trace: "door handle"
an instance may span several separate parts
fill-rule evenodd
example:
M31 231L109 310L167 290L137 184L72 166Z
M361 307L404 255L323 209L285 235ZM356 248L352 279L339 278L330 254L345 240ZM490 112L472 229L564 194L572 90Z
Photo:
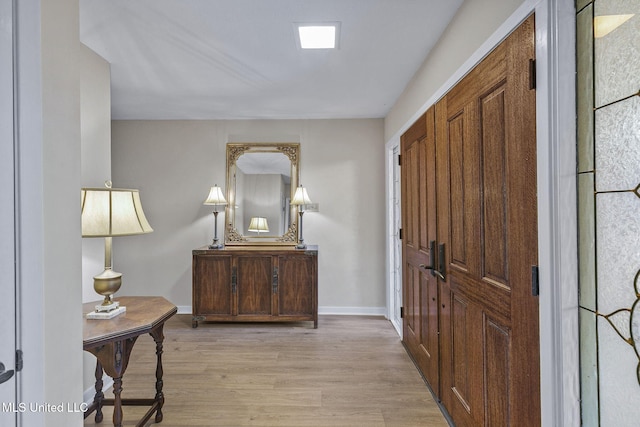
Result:
M434 272L435 266L435 241L431 240L429 244L429 265L421 264L420 263L419 268L426 270L431 270L431 275L434 276L436 275L435 270Z
M235 294L237 290L237 267L233 266L235 267L232 267L231 288L232 295L233 294Z
M5 368L4 364L0 362L0 384L1 384L7 381L13 377L14 372L15 371L11 370L6 371Z
M437 275L440 279L444 281L446 280L445 273L445 269L446 265L445 260L445 243L440 243L438 249L438 270L434 270L435 275Z
M272 280L272 288L273 294L277 294L278 292L278 267L274 267L273 271Z

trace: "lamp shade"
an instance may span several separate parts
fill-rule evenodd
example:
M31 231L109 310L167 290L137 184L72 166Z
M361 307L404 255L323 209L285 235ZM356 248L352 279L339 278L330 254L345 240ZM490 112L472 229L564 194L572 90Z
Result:
M209 194L207 198L203 204L206 205L225 205L228 203L225 199L221 188L216 185L214 185L210 190Z
M263 217L252 217L250 223L248 230L248 231L261 233L259 232L269 232L269 228L268 226L267 219Z
M81 205L82 237L106 237L131 235L148 233L153 231L144 214L141 203L138 190L106 188L82 188L81 193Z
M300 186L296 188L296 191L293 198L291 202L291 205L302 205L311 204L312 202L309 197L307 193L306 188Z

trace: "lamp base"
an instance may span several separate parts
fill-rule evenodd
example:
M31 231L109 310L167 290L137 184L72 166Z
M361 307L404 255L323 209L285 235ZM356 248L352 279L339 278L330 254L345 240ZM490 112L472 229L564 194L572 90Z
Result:
M211 244L207 247L210 249L219 249L223 248L223 244L219 242L221 241L220 240L217 236L217 229L216 232Z
M94 289L97 294L104 296L104 299L101 305L96 305L96 312L110 312L119 308L119 303L112 300L112 295L120 289L122 281L122 274L118 272L114 272L110 267L106 267L104 271L98 275L94 277Z
M125 306L121 306L117 308L108 312L100 311L96 311L87 313L86 318L91 319L104 320L113 318L127 311Z
M306 249L307 247L307 245L305 243L301 242L300 243L296 245L296 249Z
M108 304L99 304L95 306L95 311L98 312L109 312L119 308L120 304L118 301L112 301Z

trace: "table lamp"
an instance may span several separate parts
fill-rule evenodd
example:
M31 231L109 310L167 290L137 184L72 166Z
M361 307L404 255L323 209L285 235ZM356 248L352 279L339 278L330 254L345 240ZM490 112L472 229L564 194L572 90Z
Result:
M204 201L203 205L212 205L214 210L213 209L214 219L214 236L213 241L211 245L209 245L209 249L219 249L223 247L223 245L219 243L218 239L217 230L217 221L218 211L219 207L228 205L225 199L221 188L216 185L210 188L210 192L206 200Z
M303 219L303 215L305 210L305 206L312 203L307 193L306 188L299 186L297 188L293 198L290 205L294 205L298 207L299 219L299 241L296 248L301 249L305 249L306 245L304 242L302 228Z
M95 313L89 313L88 318L111 318L125 311L125 307L120 307L118 302L112 300L112 295L119 290L122 282L122 274L112 270L112 237L132 235L149 233L153 231L146 218L142 208L138 190L111 188L111 182L107 181L104 188L81 188L81 209L82 237L105 237L105 266L103 272L94 277L94 289L100 295L105 296L101 305L97 305Z
M250 224L248 228L248 231L253 232L257 232L259 236L260 232L269 232L269 228L268 226L267 219L263 217L252 217L250 221Z

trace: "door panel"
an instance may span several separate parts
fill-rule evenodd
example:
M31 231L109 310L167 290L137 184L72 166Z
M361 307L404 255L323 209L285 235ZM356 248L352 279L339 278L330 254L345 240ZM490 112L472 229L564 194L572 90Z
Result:
M487 395L485 399L487 403L486 425L491 426L502 426L509 425L508 413L510 396L509 377L510 358L509 351L511 340L509 329L490 318L485 318L483 323L484 331L484 339L486 343L486 352L484 361Z
M482 229L484 233L481 239L483 245L482 252L482 275L485 280L494 281L506 287L508 286L508 267L506 255L509 249L507 246L508 242L506 218L506 210L507 202L506 197L505 118L505 96L504 85L501 85L481 98L482 136L482 205L484 222Z
M451 260L452 264L464 271L468 270L467 249L466 242L467 240L465 222L465 209L466 205L465 200L465 191L466 185L465 180L469 171L466 169L464 160L465 152L469 150L465 145L464 132L464 116L462 113L448 120L448 139L449 143L448 156L448 164L450 172L449 184L450 188L449 210L450 214L450 230Z
M313 291L315 272L315 265L314 258L309 256L279 256L278 259L278 315L306 315L313 314L314 310Z
M193 289L194 303L194 313L209 315L232 315L233 296L232 292L231 261L231 256L210 256L203 255L194 257L193 274L194 279L192 284L198 283L197 289Z
M238 256L237 261L237 315L272 315L272 256Z

